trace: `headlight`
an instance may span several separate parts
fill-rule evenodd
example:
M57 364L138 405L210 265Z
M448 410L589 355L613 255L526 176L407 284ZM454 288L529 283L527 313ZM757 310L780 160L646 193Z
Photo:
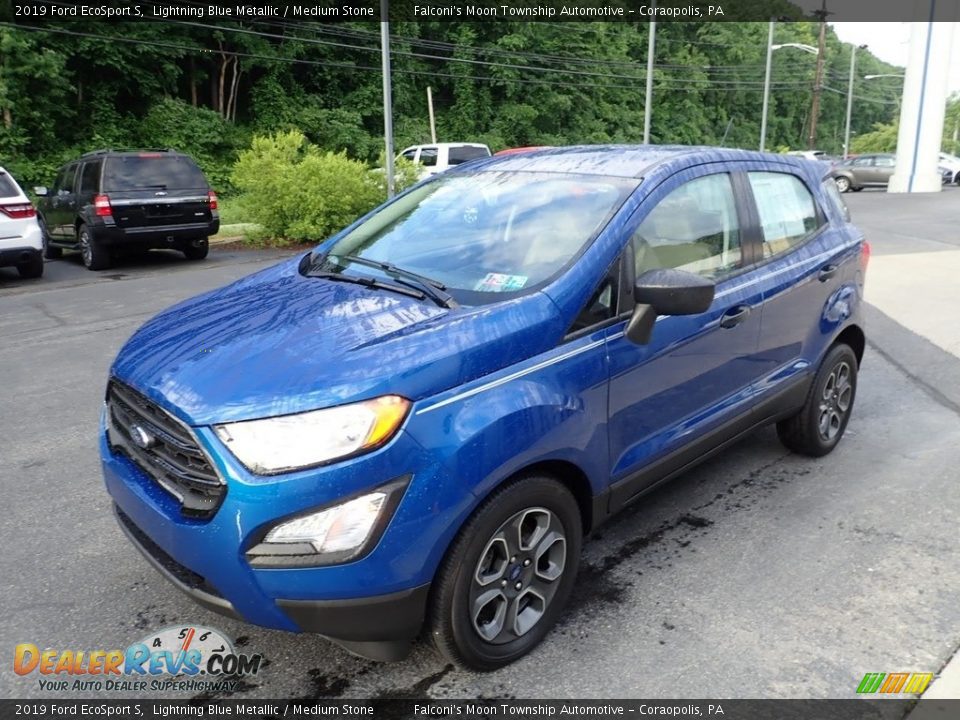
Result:
M252 567L282 567L337 564L356 559L376 544L394 512L410 479L406 476L396 479L372 492L339 503L335 505L280 522L268 530L261 541L245 553Z
M258 474L273 474L318 465L370 450L386 442L397 432L411 404L406 399L391 395L353 404L286 416L224 424L215 426L216 434L241 462L252 472Z

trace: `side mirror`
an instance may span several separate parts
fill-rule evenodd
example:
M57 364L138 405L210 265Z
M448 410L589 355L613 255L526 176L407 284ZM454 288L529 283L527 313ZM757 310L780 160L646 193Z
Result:
M37 186L33 188L36 196L41 197L48 197L48 191L47 187L43 186Z
M646 344L649 340L657 315L692 315L707 311L714 300L715 284L711 281L698 275L685 271L667 268L651 270L637 278L634 289L635 309L625 332L628 339L638 344Z

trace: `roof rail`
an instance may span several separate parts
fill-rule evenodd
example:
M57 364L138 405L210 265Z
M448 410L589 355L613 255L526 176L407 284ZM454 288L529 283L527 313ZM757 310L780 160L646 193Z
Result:
M81 154L81 157L85 157L104 154L111 152L113 152L113 149L100 149Z
M107 148L87 152L82 154L81 158L106 154L114 152L168 152L175 153L179 151L174 148L133 148L129 149L111 148Z

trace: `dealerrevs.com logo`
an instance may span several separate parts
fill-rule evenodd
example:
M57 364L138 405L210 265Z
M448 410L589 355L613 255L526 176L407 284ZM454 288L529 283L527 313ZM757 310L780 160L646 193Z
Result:
M240 682L236 678L255 675L259 672L263 658L258 654L237 653L231 640L218 630L196 626L172 626L151 634L123 650L109 650L41 649L34 643L22 643L15 646L14 669L19 676L36 676L40 689L53 692L76 691L215 691L231 690Z

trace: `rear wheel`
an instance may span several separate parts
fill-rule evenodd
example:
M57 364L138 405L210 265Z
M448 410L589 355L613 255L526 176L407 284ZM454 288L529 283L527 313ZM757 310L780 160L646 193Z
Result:
M838 190L840 193L844 193L848 192L851 188L851 184L850 180L846 177L842 176L835 177L835 182Z
M428 625L432 640L440 653L459 667L489 672L517 660L536 646L555 623L572 590L576 576L582 539L582 526L578 506L572 495L561 483L549 477L528 476L511 483L487 500L463 527L445 559L434 586Z
M43 274L44 266L43 259L39 254L28 262L17 265L18 272L21 278L29 279L40 278Z
M204 237L190 241L182 248L182 252L188 260L200 260L207 257L209 250L209 243L208 238Z
M77 239L83 262L83 263L90 271L96 271L109 268L111 261L110 255L105 248L100 245L91 235L88 228L85 224L81 224L77 231Z
M797 415L777 424L778 436L784 445L795 452L816 457L829 454L839 442L850 418L856 394L858 362L854 352L847 344L838 344L829 351L815 377L804 406Z
M48 259L58 259L62 257L62 249L58 247L54 247L50 245L50 239L45 222L42 217L38 217L38 223L40 227L43 252L43 256Z

